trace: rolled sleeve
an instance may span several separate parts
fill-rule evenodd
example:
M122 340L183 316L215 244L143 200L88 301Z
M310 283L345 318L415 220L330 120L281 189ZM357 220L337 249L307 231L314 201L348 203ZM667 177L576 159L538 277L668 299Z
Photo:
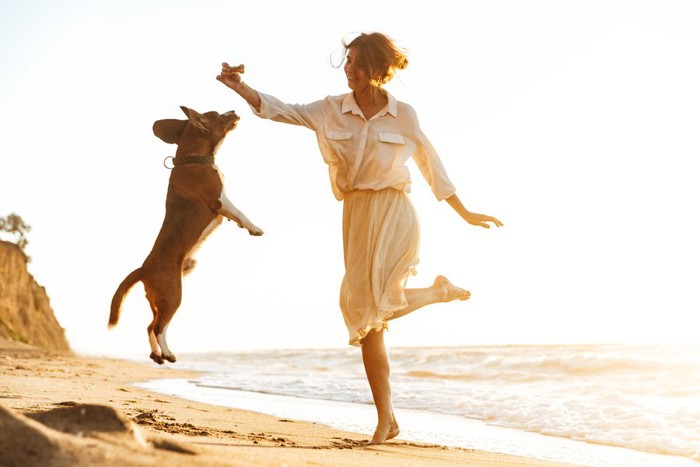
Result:
M450 197L456 193L456 189L450 180L439 156L430 142L416 123L417 151L413 154L413 158L426 181L430 186L435 197L440 201Z

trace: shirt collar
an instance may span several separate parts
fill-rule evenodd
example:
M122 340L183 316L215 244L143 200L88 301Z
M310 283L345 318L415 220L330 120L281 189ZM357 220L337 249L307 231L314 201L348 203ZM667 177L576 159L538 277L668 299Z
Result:
M351 112L356 115L363 116L362 112L355 100L352 93L347 93L342 101L341 110L342 113L346 113ZM388 103L386 112L394 117L397 117L398 101L389 93L385 91L388 99Z

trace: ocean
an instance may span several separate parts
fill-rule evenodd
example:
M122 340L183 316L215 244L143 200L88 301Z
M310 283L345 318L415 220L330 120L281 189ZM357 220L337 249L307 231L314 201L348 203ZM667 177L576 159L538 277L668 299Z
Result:
M700 465L700 344L681 345L533 345L412 348L390 348L393 397L396 415L402 430L399 439L473 448L592 466L667 466ZM362 364L360 350L351 347L340 349L300 349L178 355L178 368L200 371L203 376L189 380L157 380L137 384L150 390L217 405L252 410L278 416L315 422L371 435L377 420Z

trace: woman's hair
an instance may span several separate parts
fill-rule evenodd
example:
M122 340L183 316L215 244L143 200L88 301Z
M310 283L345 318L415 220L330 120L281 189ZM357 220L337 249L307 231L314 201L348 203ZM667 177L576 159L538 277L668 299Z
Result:
M356 49L362 62L362 66L372 82L379 86L385 84L391 80L395 74L396 70L400 70L405 69L408 65L408 60L406 56L405 51L396 46L393 40L381 33L373 32L375 33L362 33L350 42L343 41L344 52L347 54L348 49L352 48Z

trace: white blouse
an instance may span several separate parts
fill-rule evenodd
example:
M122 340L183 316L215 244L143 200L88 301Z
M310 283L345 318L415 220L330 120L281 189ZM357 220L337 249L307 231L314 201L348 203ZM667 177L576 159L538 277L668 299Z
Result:
M303 105L286 104L272 96L258 92L261 100L260 111L250 106L257 116L280 122L304 126L314 131L323 157L328 166L333 193L338 200L342 200L345 193L355 190L378 190L389 188L410 192L411 181L406 161L412 156L438 201L454 195L456 190L447 175L438 155L420 128L415 110L407 104L398 101L389 93L387 106L367 121L351 93L337 96L329 96L322 100Z

